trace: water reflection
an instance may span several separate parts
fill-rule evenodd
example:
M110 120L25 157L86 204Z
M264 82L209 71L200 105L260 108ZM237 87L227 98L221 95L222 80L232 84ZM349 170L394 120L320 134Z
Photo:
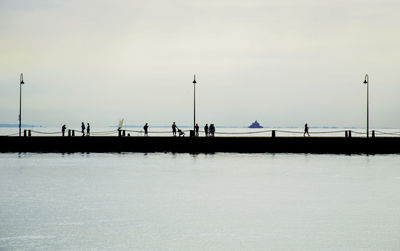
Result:
M388 250L396 250L398 246L397 237L400 223L397 219L400 208L400 198L397 194L400 188L400 170L398 166L400 155L350 155L276 154L233 154L227 153L205 154L155 153L110 153L16 154L0 154L0 220L0 247L6 249L90 249L96 247L107 249L150 249L154 250L169 249L191 250L205 248L211 250L243 250L282 249L323 250L327 247L338 247L338 243L345 243L343 249L363 249L367 247L377 247ZM50 242L46 236L53 236Z

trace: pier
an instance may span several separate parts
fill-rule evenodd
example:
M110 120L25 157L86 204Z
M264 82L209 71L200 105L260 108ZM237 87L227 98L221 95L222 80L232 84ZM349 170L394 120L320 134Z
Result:
M20 137L4 136L0 136L0 152L58 152L62 153L85 152L166 152L189 153L206 153L227 152L250 153L308 153L353 154L400 154L400 137L375 137L371 138L357 137L241 137L169 137L165 136L159 137L155 136L151 137L136 136L132 137L105 136L75 137L45 136Z

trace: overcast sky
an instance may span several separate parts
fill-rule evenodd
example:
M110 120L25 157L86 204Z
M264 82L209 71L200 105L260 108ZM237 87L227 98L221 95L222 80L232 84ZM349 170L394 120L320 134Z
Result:
M51 126L67 125L78 128L81 121L90 122L95 127L114 125L122 118L130 125L168 125L175 121L180 125L191 125L193 120L193 74L197 75L196 97L197 103L197 120L200 125L212 122L218 125L248 125L256 119L264 126L303 126L306 121L311 126L349 126L364 127L366 123L366 86L362 84L366 72L370 77L370 121L372 128L400 128L400 0L263 0L172 0L168 1L154 0L139 1L125 0L102 1L46 0L0 0L0 123L18 123L19 91L19 74L24 73L23 100L23 123Z

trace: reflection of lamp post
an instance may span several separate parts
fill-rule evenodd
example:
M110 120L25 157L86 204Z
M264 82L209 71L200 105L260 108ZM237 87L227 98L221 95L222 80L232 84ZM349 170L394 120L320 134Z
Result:
M367 73L365 76L365 79L363 83L366 84L367 84L367 139L369 136L369 77Z
M19 112L19 136L21 136L21 123L22 117L21 113L22 101L22 86L24 83L23 79L23 75L21 72L20 77L20 105L19 109L20 107Z
M194 74L194 79L192 83L194 84L194 125L193 129L195 133L196 118L196 103L195 94L196 94L195 90L195 86L197 82L196 81L195 76Z

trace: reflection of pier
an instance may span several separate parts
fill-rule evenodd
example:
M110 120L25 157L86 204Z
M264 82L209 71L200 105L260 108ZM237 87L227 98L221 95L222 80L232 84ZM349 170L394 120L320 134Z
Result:
M231 152L254 153L270 152L273 153L324 153L347 154L357 154L361 153L372 154L400 153L400 137L377 137L373 138L351 137L257 137L122 137L110 136L72 137L61 137L57 136L51 137L34 136L32 137L0 137L0 152L173 152L196 153Z

